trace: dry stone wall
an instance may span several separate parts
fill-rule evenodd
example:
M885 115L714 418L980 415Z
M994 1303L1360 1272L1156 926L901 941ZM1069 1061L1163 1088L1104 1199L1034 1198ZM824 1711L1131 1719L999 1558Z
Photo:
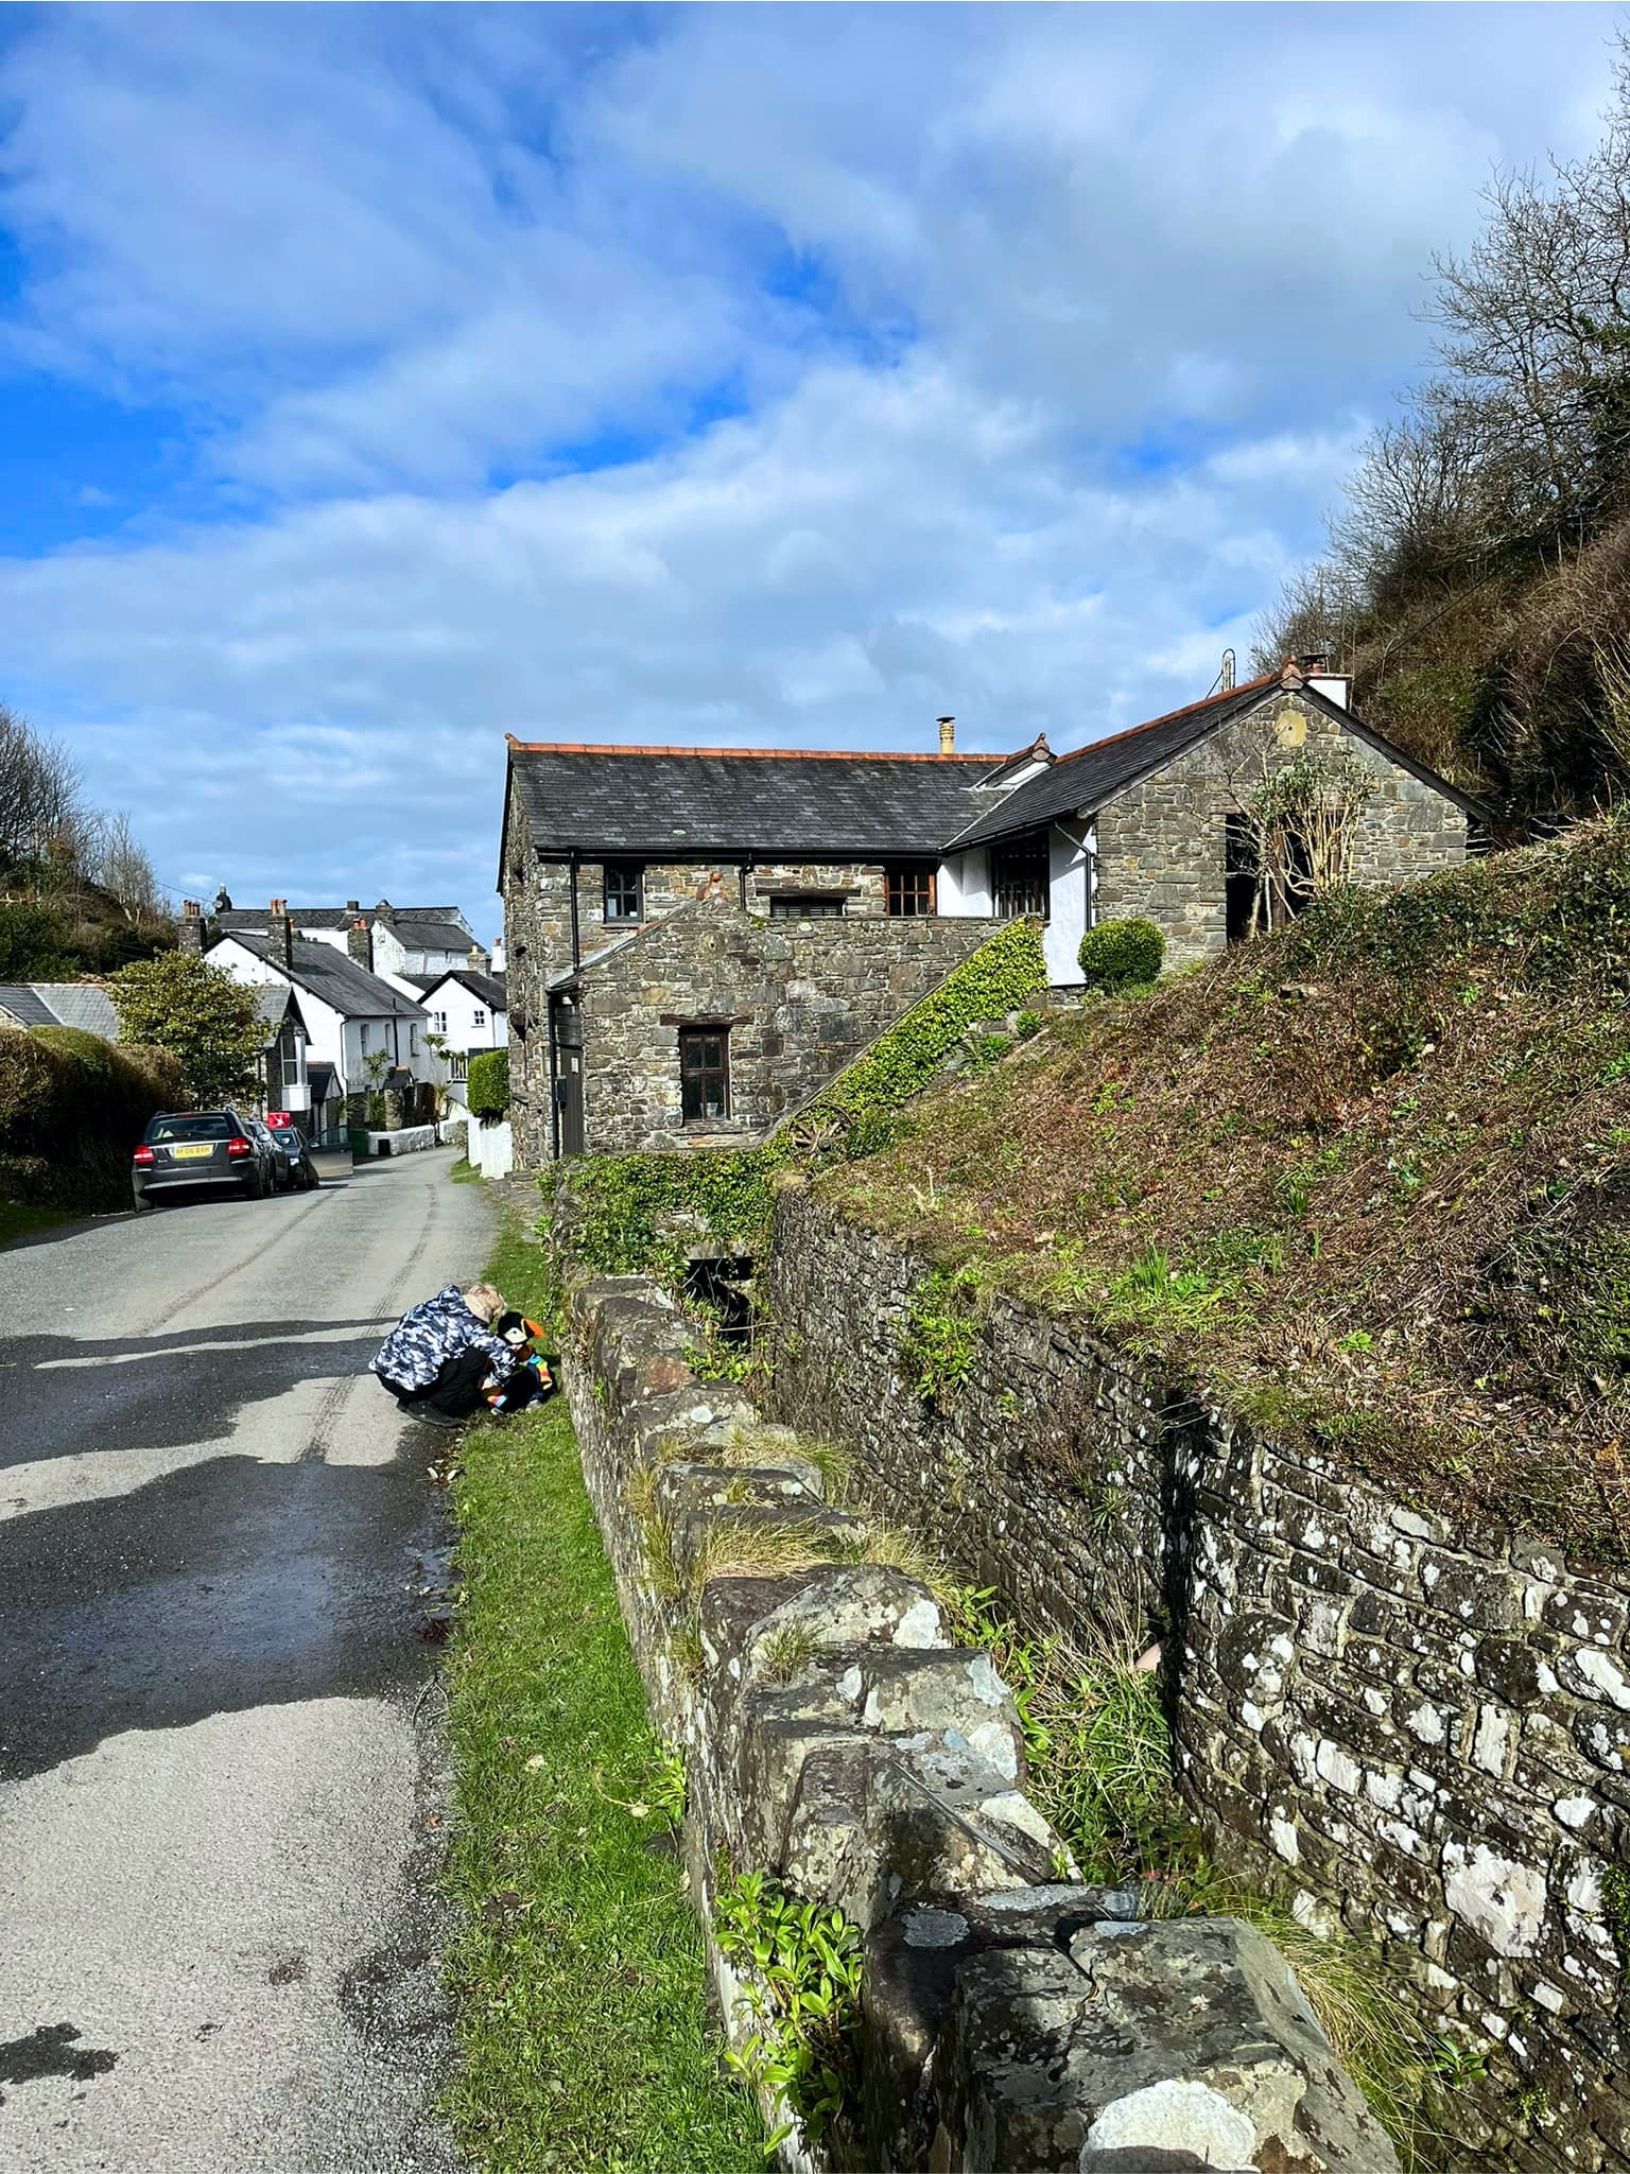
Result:
M866 1936L858 2083L842 2116L818 2145L795 2126L780 2149L787 2168L1055 2174L1246 2174L1397 2174L1393 2152L1332 2055L1282 1958L1254 1932L1230 1920L1136 1921L1133 1897L1058 1878L1059 1839L1024 1793L1023 1735L1011 1698L984 1654L952 1646L933 1594L902 1572L866 1560L863 1522L826 1499L820 1468L789 1429L772 1426L736 1390L699 1381L690 1367L692 1328L669 1297L639 1277L583 1283L573 1294L566 1380L583 1463L639 1664L662 1732L687 1760L686 1859L692 1894L710 1927L722 1872L763 1871L800 1897L842 1909ZM709 1958L728 2029L740 2044L744 1985L710 1939ZM836 1559L766 1575L777 1541L815 1536Z
M1423 2022L1486 2054L1487 2074L1456 2096L1454 2164L1471 2172L1630 2169L1630 2091L1625 2078L1625 1942L1630 1939L1630 1592L1570 1569L1556 1549L1514 1536L1461 1534L1323 1459L1252 1437L1079 1327L998 1297L978 1321L971 1373L946 1410L926 1409L900 1356L909 1310L928 1265L799 1191L781 1199L767 1293L778 1336L777 1413L856 1447L862 1484L1001 1591L1026 1625L1070 1635L1116 1601L1157 1612L1167 1627L1166 1662L1181 1786L1196 1816L1246 1867L1295 1888L1299 1914L1379 1941Z

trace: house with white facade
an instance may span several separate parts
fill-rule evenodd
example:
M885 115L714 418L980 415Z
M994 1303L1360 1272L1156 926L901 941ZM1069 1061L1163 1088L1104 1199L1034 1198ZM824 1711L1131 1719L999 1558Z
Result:
M481 1051L508 1046L507 997L504 977L465 966L440 974L408 977L417 989L428 1020L431 1045L439 1065L439 1080L450 1103L465 1107L469 1056Z
M252 986L282 985L291 991L306 1036L309 1091L314 1131L328 1131L343 1123L346 1097L376 1089L435 1083L435 1059L427 1041L428 1023L418 1000L357 963L343 948L297 934L283 901L272 901L264 934L238 929L208 942L200 910L188 900L182 916L182 940L242 983Z
M363 968L392 982L410 996L418 993L418 982L467 966L485 972L491 963L459 908L448 906L395 907L386 899L366 909L354 898L341 906L293 906L285 909L299 937L344 952ZM223 891L208 919L218 935L246 934L263 938L268 932L272 907L235 907Z

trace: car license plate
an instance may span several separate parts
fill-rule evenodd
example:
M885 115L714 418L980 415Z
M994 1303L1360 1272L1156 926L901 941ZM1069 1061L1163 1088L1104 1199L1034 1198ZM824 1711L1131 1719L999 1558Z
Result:
M197 1160L210 1158L214 1152L213 1145L180 1145L171 1150L174 1160Z

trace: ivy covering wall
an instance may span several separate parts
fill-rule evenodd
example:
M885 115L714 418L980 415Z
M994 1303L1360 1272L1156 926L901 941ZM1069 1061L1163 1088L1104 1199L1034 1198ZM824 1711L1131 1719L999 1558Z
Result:
M1004 926L760 1146L738 1150L680 1151L589 1158L559 1166L542 1182L565 1189L563 1222L572 1252L600 1272L679 1274L688 1246L703 1236L722 1253L748 1256L764 1250L777 1180L795 1164L860 1158L888 1144L901 1107L929 1084L973 1027L1020 1013L1047 983L1040 922L1026 918ZM991 1062L1010 1045L1001 1035L989 1035L971 1053L971 1061Z

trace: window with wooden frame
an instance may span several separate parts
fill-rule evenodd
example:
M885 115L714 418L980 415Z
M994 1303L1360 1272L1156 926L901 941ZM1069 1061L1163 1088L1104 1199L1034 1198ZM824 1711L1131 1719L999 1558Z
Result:
M769 901L770 917L799 919L844 917L845 899L842 894L805 894L771 893Z
M886 910L889 917L931 917L936 909L936 869L932 863L894 865L885 870Z
M700 1027L683 1028L679 1035L682 1119L686 1123L725 1119L730 1115L728 1040L728 1029L722 1026Z
M990 855L992 896L997 917L1015 918L1031 914L1046 919L1049 911L1049 864L1048 841L1044 833L1002 842L992 847Z
M608 861L604 867L604 893L603 916L606 923L633 924L644 922L643 892L643 866L637 863L622 861Z

